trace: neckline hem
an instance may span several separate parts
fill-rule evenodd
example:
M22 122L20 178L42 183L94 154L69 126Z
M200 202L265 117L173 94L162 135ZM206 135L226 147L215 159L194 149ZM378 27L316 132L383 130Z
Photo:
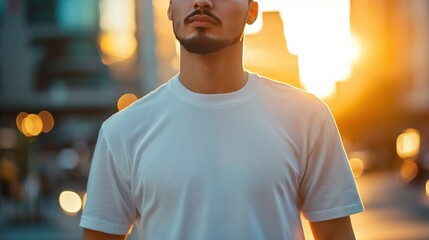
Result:
M168 85L173 94L181 100L194 105L198 105L203 107L216 108L226 107L229 106L244 102L254 93L257 88L257 75L253 73L247 72L248 77L245 85L240 89L236 91L228 93L214 94L203 94L194 92L185 87L180 81L178 75L173 77Z

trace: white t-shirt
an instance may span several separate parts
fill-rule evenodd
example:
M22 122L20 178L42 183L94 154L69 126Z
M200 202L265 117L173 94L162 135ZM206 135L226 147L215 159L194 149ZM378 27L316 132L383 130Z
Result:
M200 94L192 92L183 86L177 76L137 102L105 121L100 131L90 173L86 206L81 219L81 227L113 234L126 234L132 224L136 224L140 239L157 240L220 240L303 239L300 212L310 221L321 221L350 215L362 211L363 207L334 121L326 105L313 95L284 84L249 73L248 81L243 88L235 92L224 94Z

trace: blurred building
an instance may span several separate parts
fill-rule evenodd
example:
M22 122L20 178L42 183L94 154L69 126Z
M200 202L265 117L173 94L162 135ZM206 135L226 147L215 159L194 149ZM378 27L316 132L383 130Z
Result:
M98 44L99 24L98 1L72 0L41 0L37 1L27 0L6 0L4 4L0 30L1 34L0 97L1 124L5 127L16 127L7 125L21 112L36 113L42 110L49 110L55 118L57 124L50 136L57 140L49 143L65 143L74 137L91 138L96 134L98 123L90 119L93 114L97 119L97 113L114 111L116 100L121 91L110 76L108 67L102 64ZM87 117L83 118L81 112L86 112Z
M123 93L133 93L140 97L144 92L138 79L139 73L138 51L127 59L113 66L102 62L103 54L100 48L99 40L100 34L100 21L99 0L0 0L0 166L6 166L16 170L13 179L7 173L7 169L3 168L0 175L1 201L3 197L9 198L18 203L29 197L24 190L30 176L39 181L33 181L40 185L39 191L45 195L56 194L61 188L84 189L89 167L91 152L95 142L101 122L117 111L117 101ZM18 129L16 120L19 113L37 114L42 111L48 111L54 118L54 127L48 134L44 133L36 136L25 136ZM119 70L127 74L116 74Z

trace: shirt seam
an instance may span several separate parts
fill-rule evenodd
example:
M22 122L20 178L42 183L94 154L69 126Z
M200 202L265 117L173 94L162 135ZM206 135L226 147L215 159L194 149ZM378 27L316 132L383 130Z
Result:
M339 217L346 216L364 211L364 209L362 203L355 203L353 204L352 204L340 207L326 209L322 210L312 211L307 211L303 212L307 219L316 221L320 221L337 218Z
M126 234L128 231L128 226L118 224L109 222L94 218L83 215L81 218L80 226L84 228L86 228L94 230L99 230L112 234Z

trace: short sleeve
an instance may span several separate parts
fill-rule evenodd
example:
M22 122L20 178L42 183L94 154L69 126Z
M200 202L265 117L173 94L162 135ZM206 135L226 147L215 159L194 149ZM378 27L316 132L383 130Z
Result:
M112 139L112 136L107 137L102 127L100 131L94 152L87 187L87 199L80 223L81 227L111 234L123 235L128 233L136 217L136 211L133 203L129 177L126 161L125 157L117 153L122 150L112 151L112 145L116 148L121 148L121 144L117 144L118 139ZM108 140L117 142L109 144Z
M346 216L363 211L363 207L349 163L335 122L329 109L325 106L322 117L323 121L309 135L309 139L314 139L307 157L306 165L303 176L301 180L300 193L301 213L310 221L317 222Z

